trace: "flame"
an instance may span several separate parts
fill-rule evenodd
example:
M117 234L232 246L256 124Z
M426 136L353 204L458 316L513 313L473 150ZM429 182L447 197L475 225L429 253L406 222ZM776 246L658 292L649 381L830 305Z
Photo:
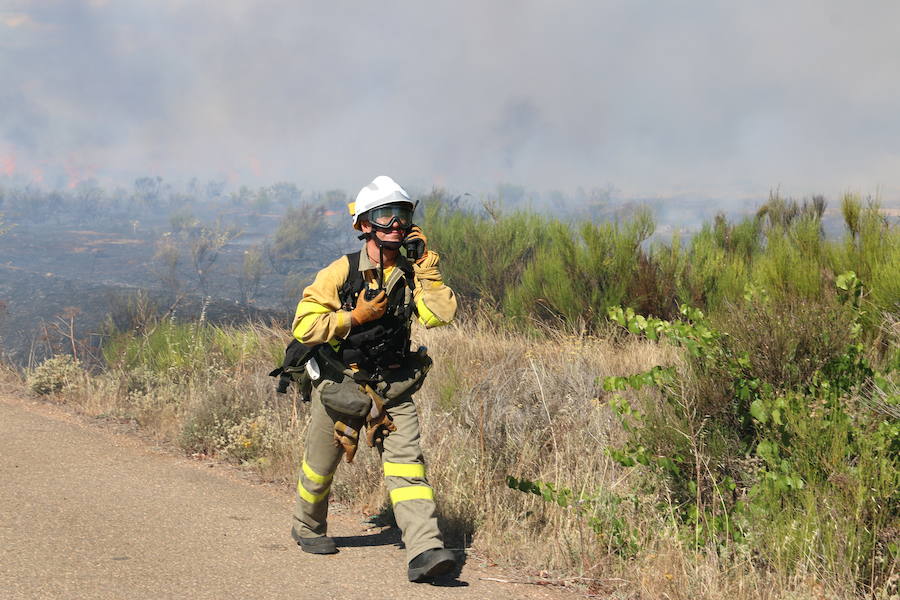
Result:
M34 181L38 184L44 184L44 175L42 169L36 166L32 171L32 177Z
M0 174L10 177L15 173L16 169L16 157L12 154L4 156L0 156Z
M7 13L5 14L0 14L0 23L10 28L15 28L32 23L31 17L27 14L21 13Z
M81 180L81 176L77 167L67 160L64 165L64 169L66 173L68 179L67 188L71 190L75 188Z
M68 178L67 189L75 189L81 182L91 178L94 174L94 168L90 165L77 165L75 157L69 157L64 164L64 169Z
M249 160L250 168L253 174L257 177L261 177L261 163L259 159L255 157L251 156L248 160Z

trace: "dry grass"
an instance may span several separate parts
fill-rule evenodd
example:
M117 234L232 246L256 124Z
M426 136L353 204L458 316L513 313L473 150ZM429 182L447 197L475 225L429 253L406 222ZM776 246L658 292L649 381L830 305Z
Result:
M4 363L0 363L0 389L5 393L21 393L24 387L24 382L20 373L10 366Z
M584 557L595 554L597 540L583 519L573 518L573 509L564 509L505 487L506 475L544 481L591 497L601 490L627 492L629 475L604 454L605 446L617 442L622 433L617 420L598 400L597 376L638 372L674 358L668 349L646 342L629 342L619 347L609 341L577 336L551 335L537 341L484 328L481 322L449 328L424 332L419 340L430 347L437 365L419 399L431 477L441 497L442 511L453 520L477 526L475 548L503 562L517 562L553 570L589 572L593 567Z

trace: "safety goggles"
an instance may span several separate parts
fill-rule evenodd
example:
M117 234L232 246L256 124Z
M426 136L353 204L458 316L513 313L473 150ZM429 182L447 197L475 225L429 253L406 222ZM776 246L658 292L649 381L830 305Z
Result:
M392 229L396 226L400 229L404 230L408 229L412 226L413 208L405 204L394 204L374 208L369 211L367 219L373 226L379 229L386 230Z

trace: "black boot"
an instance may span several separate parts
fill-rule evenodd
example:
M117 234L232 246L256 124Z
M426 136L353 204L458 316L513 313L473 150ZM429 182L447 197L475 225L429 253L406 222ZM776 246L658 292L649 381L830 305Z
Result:
M410 582L421 582L429 580L434 577L445 574L453 570L456 565L455 555L449 550L438 548L424 551L409 562L408 569L408 577Z
M311 537L301 537L292 530L292 537L304 552L315 554L333 554L339 552L333 539L329 536Z

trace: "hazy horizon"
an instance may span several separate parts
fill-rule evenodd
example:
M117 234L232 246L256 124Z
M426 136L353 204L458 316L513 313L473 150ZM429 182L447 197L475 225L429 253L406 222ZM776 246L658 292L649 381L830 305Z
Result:
M505 182L534 191L613 188L621 197L686 197L759 200L774 188L794 198L823 194L833 199L845 191L879 195L891 205L900 199L900 43L896 33L900 4L883 1L854 6L832 1L752 4L617 2L386 3L380 4L224 1L212 4L169 0L120 3L109 1L0 0L0 185L32 181L64 188L92 178L104 185L130 185L136 177L155 174L175 183L191 177L253 186L288 180L307 190L342 189L352 194L378 174L388 174L410 188L444 187L458 192L487 193Z

